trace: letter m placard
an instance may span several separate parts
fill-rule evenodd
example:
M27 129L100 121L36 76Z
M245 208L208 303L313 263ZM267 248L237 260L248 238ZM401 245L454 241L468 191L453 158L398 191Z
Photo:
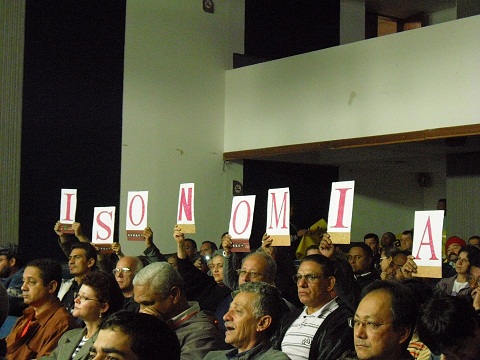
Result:
M290 197L289 188L268 189L267 215L266 233L273 239L272 246L290 246L291 243L290 238L290 231L289 227L290 223Z

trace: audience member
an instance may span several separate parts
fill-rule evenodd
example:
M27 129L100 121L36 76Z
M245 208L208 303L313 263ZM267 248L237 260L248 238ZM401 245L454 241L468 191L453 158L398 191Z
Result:
M144 266L148 265L150 263L161 261L166 261L164 256L153 242L153 232L150 227L146 227L143 231L142 235L145 240L145 249L143 253L143 258L142 256L138 256ZM119 243L115 242L112 247L112 249L120 259L125 256L122 251ZM144 258L147 261L143 261Z
M402 250L394 246L389 246L391 247L386 247L382 248L381 252L380 263L380 269L381 271L380 276L381 280L391 280L395 279L396 271L396 265L394 261L395 256Z
M208 256L212 259L213 255L218 249L217 245L214 242L210 241L203 241L200 248L200 252L199 252L201 256L206 257L204 256Z
M473 306L475 310L480 311L480 252L475 252L477 253L470 254L469 260L470 266L470 272L467 278L471 291L471 296L473 300Z
M471 236L468 240L468 245L472 245L478 247L476 248L480 248L480 236L474 235L475 236Z
M140 304L140 312L164 319L176 333L181 345L181 359L202 359L209 351L225 349L226 345L218 328L216 319L202 311L197 302L187 302L184 283L179 273L169 264L165 262L155 262L140 270L133 280L135 301Z
M396 238L395 234L394 234L391 232L387 232L383 234L380 241L380 245L382 249L388 247L395 246Z
M190 238L186 238L185 241L185 250L190 261L194 262L198 259L199 255L197 250L197 246L196 241Z
M449 278L442 278L437 284L437 288L445 292L446 294L454 296L468 296L470 293L470 289L468 281L468 277L470 270L470 264L469 260L471 256L480 251L479 249L471 245L466 246L461 248L457 257L455 268L457 274Z
M235 292L234 298L230 305L229 311L224 316L226 330L225 342L234 346L234 350L212 351L205 357L206 360L237 359L276 359L280 360L285 359L289 359L289 357L280 351L272 349L269 340L277 328L282 316L281 299L280 294L277 288L269 284L261 282L247 282L240 285L239 290Z
M306 250L305 256L316 254L320 254L319 246L314 244L315 245L310 245Z
M116 267L113 271L114 276L117 283L123 294L124 300L122 309L135 312L138 312L140 306L134 301L133 294L133 279L138 272L143 268L143 263L136 257L124 256L117 262Z
M322 255L311 255L303 258L296 274L293 279L297 285L299 299L305 307L286 315L274 339L274 348L281 350L290 357L297 359L320 359L324 360L337 359L345 351L353 348L352 334L345 330L347 319L352 315L352 311L338 299L334 291L336 282L334 261Z
M213 256L208 265L208 266L213 277L217 284L221 286L225 286L224 281L223 283L224 275L223 267L224 265L224 259L222 255L217 253L218 254L213 255Z
M378 274L373 271L373 254L370 246L364 243L353 243L348 253L347 258L352 268L354 276L356 281L362 289L372 282L380 278Z
M370 247L372 251L372 265L375 271L379 269L380 255L380 241L378 235L374 233L369 233L364 236L364 243Z
M449 278L456 275L455 267L458 256L461 248L467 245L464 240L456 236L451 236L447 241L445 247L446 254L446 258L444 263L442 267L442 278Z
M72 312L74 305L74 300L76 293L78 293L82 280L86 274L96 269L97 255L97 250L89 243L83 242L73 243L68 263L70 274L74 277L70 279L63 279L58 292L58 297L67 310L67 311Z
M467 299L463 297L454 297L438 292L429 300L424 305L421 310L417 325L419 336L435 355L443 354L443 359L448 360L452 359L471 360L476 360L480 359L480 318L478 314Z
M0 246L0 277L8 295L9 311L9 315L14 316L21 316L25 307L25 305L23 301L21 287L23 283L22 279L25 266L22 254L20 252L17 245L11 243L7 243Z
M4 286L0 283L0 327L2 326L6 319L8 315L9 309L9 305L7 292Z
M73 316L82 320L87 325L82 329L74 329L66 332L60 339L56 348L50 355L41 357L40 360L52 360L56 359L61 360L67 359L78 360L84 360L89 359L90 349L96 338L102 318L105 318L121 309L123 302L123 296L113 276L107 273L100 271L86 273L78 294L75 298L75 306L73 312Z
M400 241L400 250L408 252L411 254L413 246L413 231L411 230L406 230L402 232L402 233Z
M74 230L74 237L70 236L70 234L64 232L62 228L63 225L58 220L54 227L54 232L58 235L59 239L58 239L60 247L67 258L70 256L71 249L73 244L77 242L83 242L87 243L91 241L83 232L82 228L81 223L75 221L72 225L72 229Z
M398 282L384 281L375 281L364 289L363 297L359 304L354 317L349 319L349 324L353 329L355 348L358 359L365 360L369 359L384 360L402 360L413 359L407 349L408 345L413 333L417 316L418 310L414 300L414 294L408 287Z
M22 294L24 301L29 307L24 310L23 316L18 319L11 332L6 338L7 352L6 359L11 360L23 360L34 359L51 353L56 347L59 339L65 332L76 327L74 318L65 309L57 298L57 294L62 277L62 270L59 262L49 259L38 259L27 264L23 275Z
M161 320L149 315L134 313L127 311L121 311L111 315L100 324L100 330L97 338L90 350L90 359L95 360L107 360L111 359L134 360L180 360L180 344L174 332Z

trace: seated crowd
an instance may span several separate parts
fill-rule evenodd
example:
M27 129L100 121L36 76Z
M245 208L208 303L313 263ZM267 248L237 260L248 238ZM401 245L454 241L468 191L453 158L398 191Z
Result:
M308 247L301 259L291 259L293 251L287 247L272 247L272 239L265 233L260 248L250 253L235 252L232 240L227 233L222 234L219 246L210 240L202 242L198 251L196 240L185 238L180 227L175 225L172 242L178 250L172 254L162 254L153 241L153 230L147 227L144 231L145 249L141 256L123 254L120 244L114 242L113 253L100 252L83 233L79 223L73 223L74 236L64 233L58 221L54 228L61 248L68 259L66 267L54 259L37 259L27 263L15 244L0 245L0 326L8 316L16 321L0 342L0 359L82 360L87 359L147 360L154 359L319 359L323 360L354 359L416 360L441 359L479 360L480 353L480 237L472 236L467 242L455 235L447 240L441 280L415 277L417 266L412 255L413 234L411 230L404 231L398 239L389 231L380 238L374 233L366 234L361 242L338 246L333 244L328 233L321 234L319 244Z

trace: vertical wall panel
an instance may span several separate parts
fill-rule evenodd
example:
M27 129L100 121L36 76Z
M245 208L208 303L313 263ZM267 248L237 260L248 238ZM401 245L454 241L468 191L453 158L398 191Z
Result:
M25 1L17 0L0 0L0 125L0 237L0 242L18 242L19 212L20 182L20 158L22 111L23 54L24 50L24 35Z

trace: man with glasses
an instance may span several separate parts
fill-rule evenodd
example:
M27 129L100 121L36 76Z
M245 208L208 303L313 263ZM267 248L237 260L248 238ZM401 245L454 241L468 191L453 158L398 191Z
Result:
M316 254L304 257L301 262L296 274L293 279L297 286L299 298L304 307L287 315L284 319L280 328L274 340L274 348L281 350L293 359L314 359L331 360L338 359L345 350L353 349L353 340L351 332L345 331L347 326L347 319L352 316L352 311L338 298L335 289L336 281L334 261L322 255Z
M117 262L116 267L113 271L113 273L120 289L121 289L124 297L124 303L122 309L128 311L139 312L139 305L135 302L133 297L134 293L133 279L138 272L143 268L142 262L136 257L124 256Z
M358 359L363 360L373 359L378 360L406 360L413 359L407 349L410 340L415 326L418 310L414 300L414 293L406 286L396 281L375 281L364 289L363 296L353 317L348 320L349 326L353 328L355 351Z

